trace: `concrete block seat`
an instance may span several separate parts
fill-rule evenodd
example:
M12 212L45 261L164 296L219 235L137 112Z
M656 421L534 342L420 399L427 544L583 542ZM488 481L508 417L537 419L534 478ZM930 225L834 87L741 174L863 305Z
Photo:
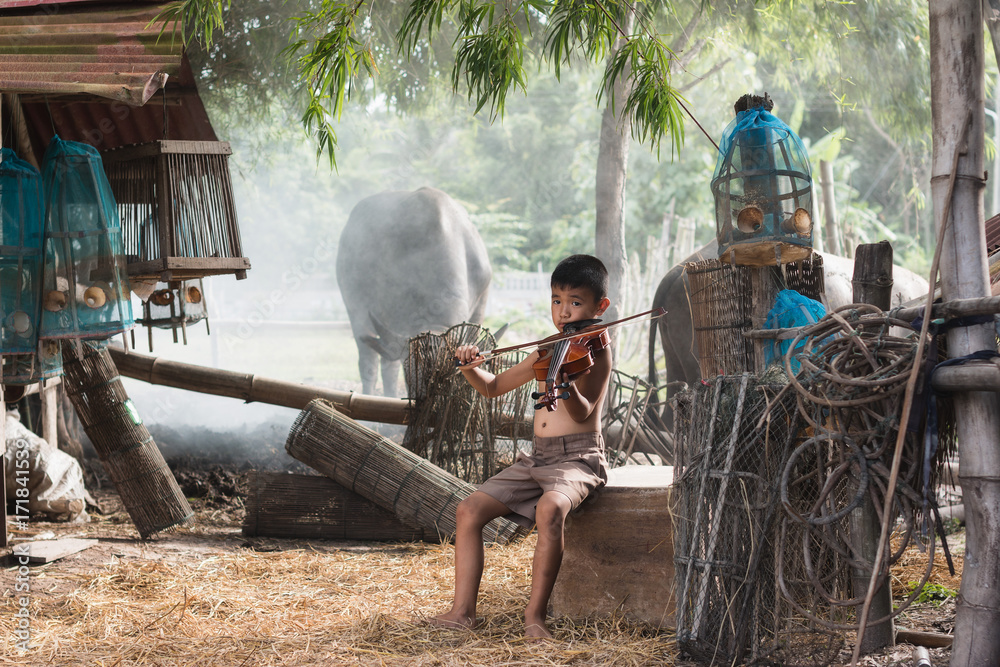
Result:
M610 471L609 482L568 517L565 529L565 554L549 605L552 615L575 618L604 616L620 614L629 619L659 627L673 627L675 610L672 529L669 498L673 474L673 466L624 466Z

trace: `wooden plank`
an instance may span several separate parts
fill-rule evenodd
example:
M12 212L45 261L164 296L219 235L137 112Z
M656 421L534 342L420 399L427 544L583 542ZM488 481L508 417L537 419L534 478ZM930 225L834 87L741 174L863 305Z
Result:
M109 163L127 161L173 153L192 154L225 155L232 155L231 143L227 142L177 140L159 140L151 142L127 145L102 152L102 161Z
M919 631L902 628L898 628L895 633L895 637L897 644L903 642L917 646L922 646L930 648L942 648L952 646L953 640L953 635L938 633Z
M53 540L42 540L27 543L29 553L28 558L28 564L45 564L85 550L97 545L100 540L81 538L64 538Z
M252 267L247 257L205 258L165 257L153 260L129 262L127 266L127 271L130 278L147 278L166 281L172 279L179 280L216 275L235 273L244 273ZM163 273L172 274L163 280Z

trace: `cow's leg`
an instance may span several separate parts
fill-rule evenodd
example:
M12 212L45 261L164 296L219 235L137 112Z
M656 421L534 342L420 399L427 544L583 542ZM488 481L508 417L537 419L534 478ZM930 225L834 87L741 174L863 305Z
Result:
M374 394L377 380L378 366L377 354L371 347L364 343L359 341L357 346L359 354L358 363L362 384L362 392L367 395Z
M401 360L393 360L382 357L381 361L381 365L383 385L383 394L387 397L398 397L398 380L401 368Z

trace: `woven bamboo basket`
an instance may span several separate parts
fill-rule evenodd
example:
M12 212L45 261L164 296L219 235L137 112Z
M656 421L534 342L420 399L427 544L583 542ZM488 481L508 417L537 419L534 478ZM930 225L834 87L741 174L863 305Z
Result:
M437 533L406 526L394 515L330 479L324 476L266 472L253 472L249 478L242 533L248 537L259 536L287 538L387 541L438 541Z
M188 521L193 517L193 512L151 435L143 424L134 405L125 391L113 362L104 343L79 343L71 341L63 345L65 382L66 390L86 433L92 442L106 471L117 489L121 500L142 538Z
M777 267L736 266L714 259L686 264L685 269L689 279L692 319L701 375L705 378L764 370L765 350L771 341L751 341L742 334L747 331L762 328L780 290L793 289L812 299L821 300L825 290L822 255L814 254L806 259Z
M393 513L407 526L434 531L444 537L453 535L456 529L455 514L458 503L474 491L474 487L340 413L327 401L317 399L310 402L297 418L286 441L286 451L293 457L381 507ZM504 544L523 535L524 530L511 521L500 517L487 525L484 531L484 540Z
M701 375L704 378L734 374L749 370L753 367L753 345L741 334L752 327L749 272L745 267L724 264L715 258L687 264L685 270L689 278L692 319Z

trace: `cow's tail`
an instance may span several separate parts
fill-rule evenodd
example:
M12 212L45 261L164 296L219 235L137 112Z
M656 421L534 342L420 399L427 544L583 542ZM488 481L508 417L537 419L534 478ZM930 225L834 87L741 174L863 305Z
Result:
M655 350L656 336L658 329L658 318L652 318L650 322L648 341L648 381L651 387L655 390L658 383L658 376L655 357Z

